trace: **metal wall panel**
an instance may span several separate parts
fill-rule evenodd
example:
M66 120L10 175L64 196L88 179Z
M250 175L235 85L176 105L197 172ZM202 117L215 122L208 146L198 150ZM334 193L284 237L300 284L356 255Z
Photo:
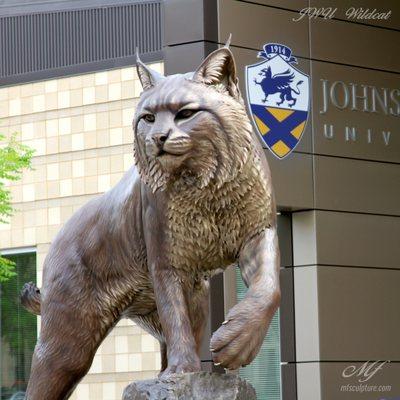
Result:
M278 235L279 245L281 256L281 267L284 268L293 266L293 257L292 250L293 246L292 239L292 217L291 213L278 213Z
M244 0L244 2L251 3L256 3L260 5L269 6L286 9L291 10L300 10L306 7L308 7L308 0Z
M320 211L306 211L293 214L293 238L294 266L320 264L326 265L351 266L400 269L400 248L399 244L400 230L400 218L396 217L351 213Z
M294 305L294 291L293 268L282 268L280 274L281 299L280 312L280 318L281 362L294 362L296 359L295 332Z
M400 323L400 315L398 311L398 305L400 301L400 293L398 289L400 282L400 272L396 270L334 267L335 266L312 266L308 267L295 268L294 275L295 308L296 324L296 362L327 361L354 361L383 360L400 361L400 348L398 344L398 327Z
M293 49L293 53L297 56L304 57L309 57L308 20L303 20L299 22L293 22L292 19L299 13L290 11L248 3L231 0L219 0L219 38L220 42L224 42L231 32L232 34L232 45L258 50L267 42L273 42L284 43Z
M164 46L170 46L185 43L206 40L214 42L218 40L217 6L216 1L212 0L201 1L195 0L187 0L183 2L180 0L168 0L168 5L165 9L165 26L168 27L165 32L165 39ZM185 29L181 29L183 20L185 25Z
M281 386L282 390L281 397L283 399L289 399L293 400L297 398L296 387L296 364L292 363L288 364L285 363L281 365Z
M390 71L400 72L400 54L398 50L398 32L390 30L374 28L368 26L335 20L327 20L318 18L310 20L310 32L311 56L313 59L353 65Z
M331 362L320 364L320 371L322 399L327 400L396 400L400 391L400 363L395 362L384 364L381 369L377 369L378 365L372 366L370 379L363 381L367 378L362 374L358 375L360 368L363 368L364 364L357 362ZM364 391L357 392L347 389L348 385L353 387L364 387ZM357 372L352 376L346 377L354 367ZM345 377L343 377L343 371L345 371ZM372 374L376 368L376 373ZM372 361L371 363L367 365L372 365Z
M399 189L400 181L400 165L339 158L334 157L314 156L314 162L315 208L322 209L361 212L377 214L395 215L400 216L400 193Z
M297 376L298 400L365 400L396 400L400 391L400 382L398 378L400 375L400 363L391 363L383 365L382 369L377 371L368 381L359 382L365 378L362 373L358 376L358 370L355 375L347 378L342 377L344 369L353 367L357 370L364 365L358 362L327 362L321 363L314 362L310 363L303 363L297 364ZM286 397L290 400L296 399L295 397ZM389 391L387 385L391 386ZM356 386L359 391L356 391Z
M310 0L310 7L321 8L337 8L337 10L334 14L334 18L372 26L378 26L400 30L400 14L398 11L398 0L386 0L377 2L376 0L342 0L334 2L330 0ZM358 19L350 18L353 8L357 10L359 9L372 11L375 9L379 12L383 12L392 11L388 19L370 19L360 18Z
M308 209L313 207L313 187L312 164L312 156L307 154L291 153L285 161L280 160L273 156L269 150L266 150L267 157L271 171L273 183L278 209L283 210L289 210Z
M180 0L169 0L169 3L165 10L165 25L167 28L165 34L165 45L168 46L183 42L182 33L183 30L178 28L181 22L184 21L186 26L184 42L188 43L190 42L202 40L205 34L204 29L203 8L203 2L196 0L188 0L184 2ZM176 27L177 29L171 29L171 27Z
M400 271L369 268L349 268L325 266L317 266L318 282L318 307L319 345L320 359L324 361L330 360L334 361L357 360L361 361L374 360L383 360L400 361L400 352L398 328L400 324L399 306L400 302Z
M400 162L400 136L398 132L400 117L400 74L382 72L321 62L312 61L312 113L314 148L315 153L347 157L385 161ZM378 97L384 100L386 95L386 107L380 106ZM337 102L341 108L335 107L332 98ZM354 97L367 95L365 99ZM361 111L365 109L370 111Z
M187 43L177 46L167 46L164 51L165 69L166 75L194 71L202 62L207 55L218 47L218 44L200 41L201 42Z

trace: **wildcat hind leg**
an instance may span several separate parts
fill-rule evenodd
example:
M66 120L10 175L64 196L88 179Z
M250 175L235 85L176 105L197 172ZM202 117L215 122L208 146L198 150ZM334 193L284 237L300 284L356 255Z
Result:
M78 310L52 299L52 304L42 305L42 319L40 336L33 355L30 377L26 394L26 400L63 400L68 399L75 387L90 368L95 352L103 339L115 322L110 320L108 326L104 326L104 319L94 315L84 315Z

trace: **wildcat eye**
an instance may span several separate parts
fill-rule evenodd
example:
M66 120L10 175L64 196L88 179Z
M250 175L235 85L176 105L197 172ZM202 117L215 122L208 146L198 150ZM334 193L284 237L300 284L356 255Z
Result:
M143 118L146 122L150 123L153 123L155 120L155 116L152 114L146 114L142 116L142 120Z
M189 118L197 112L197 110L187 109L183 109L177 113L175 118L178 119L185 119Z

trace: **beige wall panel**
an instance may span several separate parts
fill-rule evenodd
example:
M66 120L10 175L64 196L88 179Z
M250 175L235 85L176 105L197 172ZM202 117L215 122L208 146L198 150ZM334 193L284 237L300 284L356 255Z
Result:
M400 55L398 51L398 32L390 30L375 28L363 25L350 23L342 21L317 18L311 20L310 25L311 58L316 59L323 60L391 71L400 71Z
M318 280L317 269L314 265L309 267L294 268L294 294L295 314L296 362L319 360L320 356L319 344L320 340L320 333L318 323L319 308L318 301Z
M335 157L314 156L315 208L320 209L339 210L380 214L396 215L400 215L400 166L397 164L370 162L350 159L342 159Z
M320 363L296 363L296 370L297 374L296 378L297 382L297 400L322 400L321 393L320 368Z
M398 133L400 106L400 74L388 73L313 61L311 64L313 81L312 110L312 115L314 138L314 153L365 159L400 162L400 137ZM387 110L381 108L375 95L376 112L366 112L362 111L366 105L367 110L373 110L373 98L371 85L375 87L382 98L385 96L382 88L387 88ZM345 106L346 102L344 97L347 89L348 95L348 105L342 110L333 105L329 95L333 87L334 97L341 106ZM364 96L366 90L367 97L365 105L363 99L354 99L353 92L358 96ZM346 127L355 129L355 140L353 140L352 131L346 135ZM329 102L324 101L324 85L326 84ZM323 84L321 80L327 80L329 83ZM341 83L333 84L338 81L343 82L345 86ZM330 129L331 124L333 131L332 136ZM353 111L353 105L358 109ZM369 87L364 89L362 85ZM352 83L358 85L353 87Z
M317 264L385 268L400 268L400 249L399 245L400 229L400 217L394 217L362 214L320 211L307 211L294 214L293 223L293 240L294 266L303 265ZM299 217L301 220L301 224L297 222ZM313 250L316 245L316 252Z
M355 22L358 22L374 26L379 26L400 29L400 14L398 11L398 0L386 0L378 2L375 0L342 0L334 2L330 0L310 0L310 7L323 8L338 8L334 14L334 18L342 19ZM383 12L392 11L388 19L353 19L349 18L353 10L351 9L360 9L372 11L375 9L379 12Z
M316 213L313 211L306 211L302 212L297 212L292 214L293 249L293 266L313 265L317 263L317 247L315 226L316 222Z
M400 271L392 270L356 268L349 268L326 266L318 266L318 306L319 316L318 320L319 330L319 348L321 360L383 360L400 361L400 348L398 344L400 320L399 306L400 302Z
M299 22L292 21L298 14L297 12L287 11L255 4L235 1L231 0L219 0L219 41L224 42L231 32L233 45L256 49L261 49L264 44L268 42L275 42L282 43L290 47L295 55L303 57L309 57L308 28L308 20L303 20Z

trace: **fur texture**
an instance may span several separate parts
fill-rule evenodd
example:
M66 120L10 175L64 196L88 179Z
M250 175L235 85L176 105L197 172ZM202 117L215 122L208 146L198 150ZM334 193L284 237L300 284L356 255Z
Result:
M68 398L75 386L88 370L99 344L120 318L131 318L160 341L162 353L162 375L200 370L199 350L207 315L209 276L237 263L249 288L246 298L231 310L225 323L214 333L211 344L214 362L233 369L250 362L258 352L270 321L279 303L279 251L277 245L275 207L269 171L261 146L253 136L237 83L234 60L229 49L225 47L211 54L194 73L164 77L151 71L138 59L138 74L145 90L137 107L134 123L134 150L136 167L131 168L113 189L88 203L67 222L55 239L45 261L41 294L31 283L25 287L22 299L27 308L42 315L41 334L35 349L27 395L28 400L54 400Z

